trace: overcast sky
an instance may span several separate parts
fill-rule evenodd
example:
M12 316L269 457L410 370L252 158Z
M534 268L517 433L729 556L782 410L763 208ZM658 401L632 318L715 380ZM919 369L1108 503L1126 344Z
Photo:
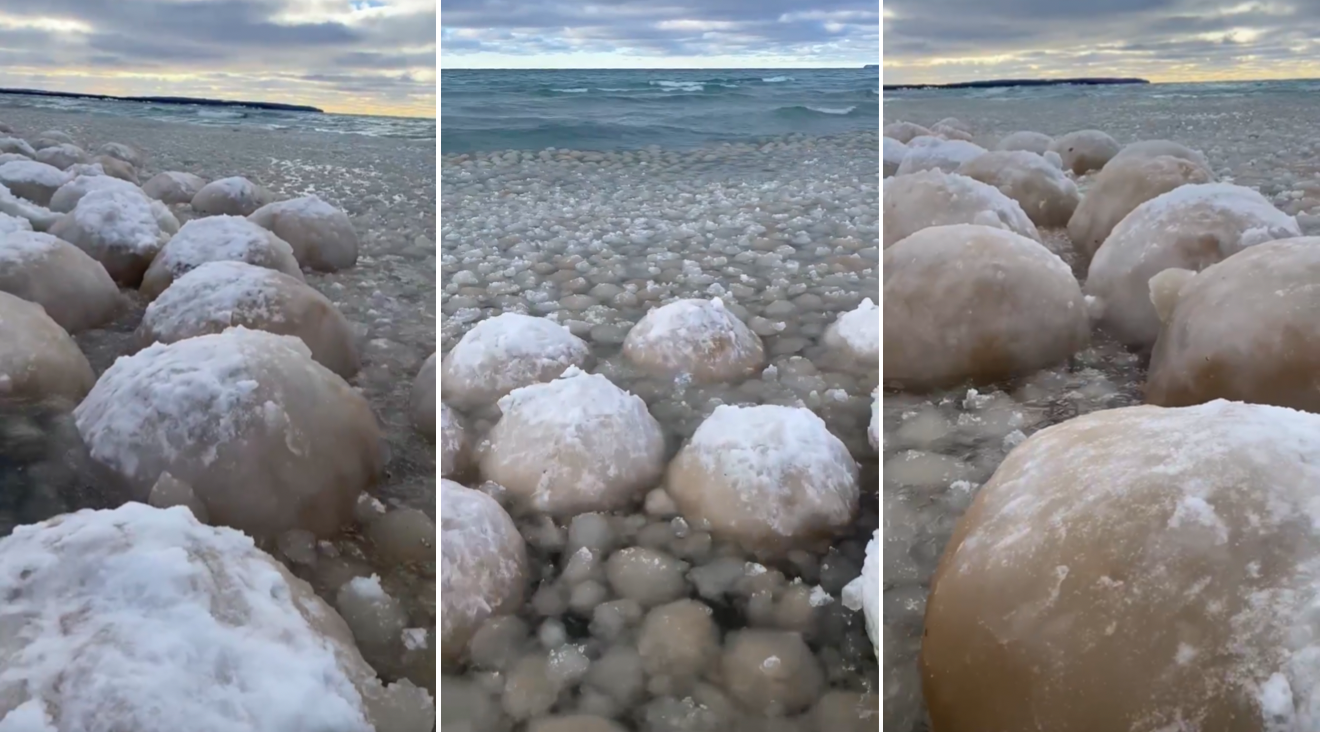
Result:
M442 9L441 48L443 68L624 68L783 67L858 66L879 61L879 11L875 0L444 0Z
M330 111L434 117L435 111L436 0L0 0L0 86L130 95L179 95L312 104Z
M1011 77L1130 75L1159 81L1320 77L1320 0L1269 0L1261 2L1229 2L1210 0L884 0L884 83L923 83Z

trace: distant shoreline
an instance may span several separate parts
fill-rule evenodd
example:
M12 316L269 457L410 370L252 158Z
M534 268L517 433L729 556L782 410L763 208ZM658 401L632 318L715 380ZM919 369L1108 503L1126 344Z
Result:
M961 89L974 88L994 88L1069 85L1146 85L1152 83L1147 80L1136 78L1072 78L1068 79L1023 79L989 80L935 84L883 84L883 90Z
M236 107L263 110L325 113L321 109L311 106L263 102L221 100L201 98L162 96L130 97L99 94L51 91L31 89L0 88L0 94L79 99L85 99L180 105L220 107Z

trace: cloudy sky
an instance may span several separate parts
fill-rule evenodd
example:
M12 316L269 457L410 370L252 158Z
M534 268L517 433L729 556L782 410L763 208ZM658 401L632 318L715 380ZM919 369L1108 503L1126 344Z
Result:
M884 83L924 83L1010 77L1129 75L1160 81L1320 77L1320 0L1269 0L1246 2L1200 0L885 0L884 5Z
M178 95L311 104L335 112L435 117L436 0L0 0L0 86L125 95Z
M879 13L877 0L444 0L441 15L441 51L443 68L616 68L785 67L858 66L879 61Z

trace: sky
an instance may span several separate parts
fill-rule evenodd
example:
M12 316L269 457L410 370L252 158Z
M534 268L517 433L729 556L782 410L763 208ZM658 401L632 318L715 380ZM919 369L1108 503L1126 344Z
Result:
M852 67L879 62L879 12L877 0L444 0L441 12L441 67L447 68L773 68Z
M308 104L330 112L435 117L436 0L0 0L0 86L119 95L173 95Z
M1227 2L1220 0L940 0L885 0L883 17L884 83L932 83L1000 78L1084 76L1135 76L1158 82L1300 78L1320 78L1320 0L1269 0L1258 2Z

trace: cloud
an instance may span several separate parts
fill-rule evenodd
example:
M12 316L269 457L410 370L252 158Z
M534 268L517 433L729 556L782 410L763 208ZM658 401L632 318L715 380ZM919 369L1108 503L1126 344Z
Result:
M435 112L436 0L5 0L0 3L0 86L24 86L93 93L201 96L306 103L334 111L432 116Z

